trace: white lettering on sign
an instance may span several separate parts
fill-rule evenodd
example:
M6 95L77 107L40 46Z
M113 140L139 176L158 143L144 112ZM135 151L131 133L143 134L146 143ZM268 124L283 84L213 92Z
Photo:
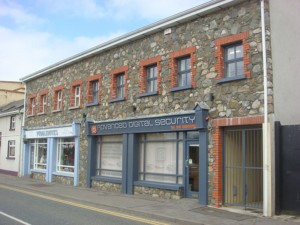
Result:
M25 131L25 138L35 138L58 137L70 137L75 135L75 134L71 126L69 127L65 127L49 129L31 130Z
M195 116L181 116L177 117L167 118L149 119L133 121L115 122L103 124L98 124L97 126L97 131L104 130L125 129L130 128L154 127L167 126L174 126L179 125L194 124L195 122Z

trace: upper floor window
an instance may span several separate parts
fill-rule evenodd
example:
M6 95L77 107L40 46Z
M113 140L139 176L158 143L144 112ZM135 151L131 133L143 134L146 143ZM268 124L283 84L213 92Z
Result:
M160 88L161 78L160 74L161 72L161 63L160 65L161 60L161 56L159 56L152 58L143 60L140 62L139 89L139 97L142 97L152 95L159 93L161 93L161 86Z
M38 102L39 100L38 105L39 105L38 109L38 113L41 114L45 114L47 111L48 94L48 90L43 90L39 92L39 98Z
M56 111L62 111L63 109L63 85L59 85L61 86L58 86L54 88L53 105L53 109L54 113Z
M178 87L186 87L191 85L191 68L190 57L189 56L187 57L178 58L177 61L177 71Z
M94 75L89 77L88 80L88 87L87 102L88 106L90 104L92 105L100 103L101 97L101 91L100 93L101 83L102 75L98 74L99 75Z
M195 87L195 79L196 71L194 66L196 57L195 55L196 49L195 47L189 47L191 48L184 49L174 52L170 53L170 67L171 71L170 76L170 91L178 91L187 89Z
M78 108L82 106L82 92L81 94L82 86L82 80L78 80L71 83L71 85L70 92L71 90L70 97L70 107L73 108Z
M123 98L124 98L125 87L125 83L124 79L125 75L123 74L120 74L116 75L117 84L116 85L117 95L116 97L120 99Z
M244 68L243 55L243 45L239 43L240 44L230 45L232 46L227 46L224 48L225 52L225 57L224 61L225 69L225 77L235 77L244 75L244 71L243 66Z
M250 78L250 71L247 70L247 66L250 62L250 58L247 55L247 51L249 48L249 44L246 39L250 36L248 32L243 32L245 33L241 33L225 37L220 38L215 41L216 50L215 55L216 59L216 63L215 67L217 72L218 73L216 77L217 83L221 83Z
M146 89L147 93L156 93L157 91L157 66L155 65L150 65L152 66L147 66L146 70L147 74L147 75L146 84L147 82Z
M10 130L15 130L16 118L16 116L11 116L10 119Z
M11 140L9 141L8 142L8 149L7 158L14 158L15 156L15 140Z
M111 82L111 86L110 90L111 98L108 102L113 102L122 101L126 99L127 97L127 92L128 86L127 82L128 78L128 66L123 66L112 71Z
M36 112L36 97L37 95L35 94L31 94L33 95L29 95L28 98L28 112L27 110L28 116L34 116Z

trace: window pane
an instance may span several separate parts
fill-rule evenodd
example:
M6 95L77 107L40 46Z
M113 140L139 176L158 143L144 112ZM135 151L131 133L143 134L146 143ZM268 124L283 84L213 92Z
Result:
M145 176L145 180L150 181L158 182L171 183L176 183L176 178L175 176L159 175L152 175L148 174Z
M243 61L239 61L238 63L237 61L237 76L245 74L244 73L244 62Z
M122 170L122 143L103 143L101 147L101 169Z
M98 95L99 87L99 83L98 81L94 81L92 84L92 101L93 103L97 103L98 101Z
M231 60L235 59L235 47L231 47L227 48L227 60Z
M165 140L169 139L169 140L171 139L176 140L176 133L172 132L173 133L152 133L146 134L146 139L149 140Z
M178 174L182 175L183 173L183 142L179 142L178 145Z
M106 136L102 136L101 139L102 142L122 142L122 140L123 136L121 135L110 135Z
M227 65L227 69L226 73L227 77L234 77L236 72L235 69L235 63L230 63L228 64Z
M150 142L146 144L146 163L145 168L146 172L150 172L168 174L176 174L176 142L164 142L158 143L154 142Z
M57 171L66 172L74 172L74 160L75 146L75 142L74 138L67 138L63 139L59 139L57 146L58 150L57 159Z
M243 45L240 45L236 46L236 58L242 58L243 56Z

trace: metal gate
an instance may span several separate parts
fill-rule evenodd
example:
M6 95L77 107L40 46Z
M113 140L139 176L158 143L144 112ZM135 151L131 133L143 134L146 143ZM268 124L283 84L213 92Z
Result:
M262 163L263 159L262 154L263 154L262 147L262 128L248 129L236 129L232 128L224 130L224 196L224 205L230 205L241 206L245 208L262 208L263 196L263 172Z

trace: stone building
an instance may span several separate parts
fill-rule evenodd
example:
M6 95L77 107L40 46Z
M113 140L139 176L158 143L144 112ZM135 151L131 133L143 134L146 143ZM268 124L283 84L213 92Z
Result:
M269 2L256 0L215 0L170 17L107 42L20 79L26 84L26 119L25 124L22 175L27 175L50 182L57 182L131 194L149 195L162 198L198 198L200 204L218 207L236 205L246 208L256 208L263 209L265 215L272 215L274 210L273 161L266 156L271 154L271 144L270 119L274 113L272 63L271 55ZM262 20L262 12L266 15Z

